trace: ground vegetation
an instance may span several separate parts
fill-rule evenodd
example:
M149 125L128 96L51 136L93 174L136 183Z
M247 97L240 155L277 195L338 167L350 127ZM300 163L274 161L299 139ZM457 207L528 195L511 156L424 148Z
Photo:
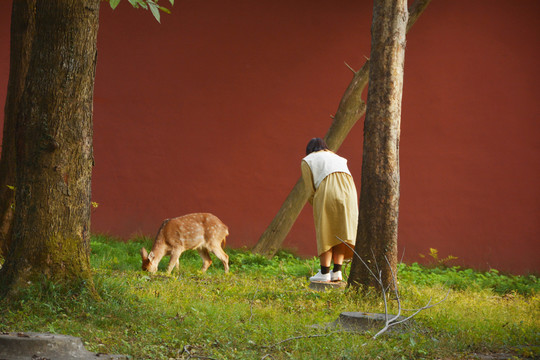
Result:
M126 243L105 237L93 236L91 262L94 273L93 279L101 300L97 300L90 292L47 280L36 283L22 291L17 298L4 298L0 304L0 332L34 331L67 334L82 338L88 350L95 352L130 355L135 359L473 359L524 359L540 357L540 287L537 276L515 276L495 271L483 272L448 266L427 267L419 264L398 264L398 283L403 312L424 306L431 297L434 302L443 298L450 289L449 297L437 306L421 312L400 331L388 331L373 340L373 336L379 329L364 333L349 332L332 325L340 313L349 311L382 312L385 307L378 291L360 293L352 289L337 289L321 292L310 290L307 278L318 270L318 258L302 259L287 251L279 251L271 260L243 249L229 249L231 271L226 275L219 260L204 274L199 271L201 261L196 251L188 251L180 258L180 271L165 275L167 261L163 261L157 274L152 275L141 271L139 248L151 245L151 239L139 238ZM396 311L397 304L389 297L389 312Z

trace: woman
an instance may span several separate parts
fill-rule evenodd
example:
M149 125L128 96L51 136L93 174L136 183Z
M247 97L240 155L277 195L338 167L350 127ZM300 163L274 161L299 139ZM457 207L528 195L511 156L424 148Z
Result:
M309 196L309 201L313 208L318 254L320 261L320 271L309 279L312 281L342 281L341 269L344 259L352 258L352 251L338 239L343 240L353 248L356 240L358 217L357 192L353 179L347 166L347 160L330 151L322 138L312 138L306 148L306 156L301 163L302 174ZM329 269L332 261L334 265L333 270Z

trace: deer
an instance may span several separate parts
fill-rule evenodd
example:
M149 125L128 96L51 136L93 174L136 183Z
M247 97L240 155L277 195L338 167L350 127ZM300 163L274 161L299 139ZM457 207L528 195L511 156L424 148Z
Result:
M175 267L179 270L179 259L181 254L186 250L196 249L204 262L200 271L204 272L208 269L212 262L209 252L214 253L218 259L222 261L226 273L229 271L228 256L223 249L225 246L226 238L229 234L228 227L215 215L208 213L194 213L170 219L165 219L160 226L150 253L143 247L140 252L142 259L142 269L151 273L155 273L162 258L166 255L170 255L170 260L167 269L169 275Z

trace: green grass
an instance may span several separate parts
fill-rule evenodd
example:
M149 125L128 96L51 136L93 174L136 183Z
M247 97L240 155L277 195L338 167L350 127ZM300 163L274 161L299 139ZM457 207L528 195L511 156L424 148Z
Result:
M96 235L92 241L92 265L95 270L94 282L102 300L97 302L90 293L74 291L50 282L35 284L22 292L19 299L4 300L0 305L0 332L31 331L68 334L82 338L88 350L95 352L130 355L135 359L258 359L443 359L475 358L473 354L508 353L515 358L539 358L540 332L539 286L536 276L513 276L500 274L493 270L485 273L453 267L429 269L416 264L399 266L400 297L405 309L413 309L425 305L431 297L434 302L441 300L450 289L449 297L437 306L421 312L401 332L387 332L375 340L370 339L377 330L367 333L344 332L338 327L324 327L346 311L384 312L383 301L376 293L359 294L351 290L334 290L316 292L309 289L307 277L318 269L318 259L301 259L288 252L281 252L271 260L252 254L245 249L227 249L230 259L231 273L224 275L222 264L216 259L205 275L198 270L202 263L196 251L188 251L180 258L180 270L170 276L163 273L169 259L162 260L159 271L155 276L141 271L139 249L152 247L149 239L141 238L125 243ZM396 311L396 301L390 301L391 313Z

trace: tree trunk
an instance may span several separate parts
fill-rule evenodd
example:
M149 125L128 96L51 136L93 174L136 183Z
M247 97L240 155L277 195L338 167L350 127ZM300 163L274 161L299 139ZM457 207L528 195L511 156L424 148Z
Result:
M93 163L92 136L92 107L97 49L98 16L100 0L48 0L35 2L35 30L29 51L29 63L24 87L17 110L15 136L16 160L16 207L13 226L13 242L4 266L0 271L0 294L4 295L44 276L50 280L74 283L91 281L89 263L91 172Z
M399 148L404 61L405 53L405 38L408 14L405 0L375 0L371 33L372 37L367 109L364 127L363 159L359 208L359 226L355 250L369 266L374 274L381 277L383 287L393 287L393 274L396 274L398 222L400 189L399 158ZM359 259L354 258L349 279L349 285L378 286L375 279L367 268Z
M361 95L368 81L369 69L369 61L366 62L359 71L355 73L351 82L345 92L342 98L335 116L330 128L325 137L325 141L331 150L337 151L358 119L363 116L366 110L365 104L361 98ZM260 254L271 258L279 249L307 201L307 194L305 194L302 178L300 177L271 223L261 236L258 242L253 249L254 253ZM430 2L432 0L415 0L409 10L410 14L407 25L407 32L411 28Z
M15 184L15 131L16 117L25 83L34 31L34 10L36 0L13 1L11 27L10 70L5 108L2 150L0 161L0 255L6 257L11 241L11 234L13 215L15 204L15 193L12 188Z

